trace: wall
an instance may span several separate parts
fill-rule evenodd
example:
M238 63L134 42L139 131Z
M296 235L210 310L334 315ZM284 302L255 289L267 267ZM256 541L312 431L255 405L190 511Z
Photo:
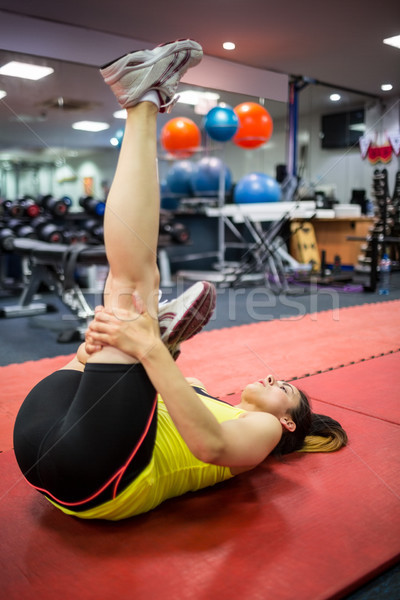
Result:
M56 197L67 195L73 199L75 207L80 197L87 195L91 195L98 199L105 199L109 187L115 170L118 156L118 151L114 149L108 150L89 155L83 159L72 158L65 164L56 169L53 192ZM84 182L85 178L91 178L93 183L93 190L85 189Z
M388 172L390 194L392 194L396 172L400 169L400 156L396 157L393 152L391 161L386 164L380 162L374 165L370 163L368 159L362 159L359 146L342 150L327 150L321 148L320 137L320 116L316 114L310 114L301 116L299 123L299 144L307 147L307 157L305 162L304 179L313 188L325 186L334 188L336 197L340 202L345 203L350 201L352 189L365 189L370 198L374 170L386 168ZM372 103L366 104L366 122L367 134L373 137L377 134L377 141L386 139L385 131L399 131L399 114L400 102L396 98L388 106Z
M51 163L33 163L31 167L26 163L23 169L13 168L9 170L0 170L0 180L1 184L0 195L12 200L26 196L36 196L51 194L55 197L69 196L72 200L74 208L78 208L79 198L85 195L92 195L100 200L105 198L115 170L119 151L113 148L109 150L105 150L88 155L84 158L69 158L55 165ZM93 184L92 194L88 194L84 184L85 178L92 178Z

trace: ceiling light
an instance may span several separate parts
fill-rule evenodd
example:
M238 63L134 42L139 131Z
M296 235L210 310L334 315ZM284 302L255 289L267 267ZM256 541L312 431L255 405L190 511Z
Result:
M226 50L234 50L236 46L235 47L235 43L231 42L224 42L223 44L223 48Z
M38 80L49 75L54 72L54 69L47 67L19 62L15 61L11 61L0 68L0 74L10 76L33 80Z
M119 145L119 141L116 137L112 137L110 140L110 144L115 147Z
M0 99L4 98L7 94L4 90L0 90Z
M113 113L113 117L119 119L126 119L127 117L127 113L126 109L121 109L123 110L119 110Z
M366 125L363 123L359 123L348 126L350 127L348 128L353 131L360 132L364 133L366 130Z
M330 95L330 99L332 102L336 102L340 100L341 98L340 94L334 93Z
M400 49L400 35L397 35L392 37L384 39L383 42L384 43L395 47Z
M220 97L218 93L212 92L204 92L197 90L186 90L179 93L178 102L191 105L195 105L204 100L211 101L217 101Z
M101 122L89 121L81 121L73 124L72 127L73 129L78 130L93 132L99 132L107 129L111 126L109 124Z
M381 86L381 90L384 91L391 91L393 89L393 85L391 84L382 84Z

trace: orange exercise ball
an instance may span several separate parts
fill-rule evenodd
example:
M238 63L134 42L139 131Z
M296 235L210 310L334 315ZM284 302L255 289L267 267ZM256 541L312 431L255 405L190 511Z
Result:
M201 134L199 129L195 122L190 119L182 117L178 117L168 121L163 127L161 133L161 144L166 151L181 158L187 158L197 151L201 141Z
M273 122L271 117L267 110L262 106L256 103L250 102L245 102L235 107L234 111L239 120L239 126L237 131L232 140L236 145L246 149L254 149L266 143L271 137L273 130Z

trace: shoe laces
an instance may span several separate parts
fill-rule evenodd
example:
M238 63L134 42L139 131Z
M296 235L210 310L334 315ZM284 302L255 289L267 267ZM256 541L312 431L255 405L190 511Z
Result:
M170 113L173 108L178 101L180 97L180 95L175 95L170 101L165 104L160 106L160 112L163 113L165 112Z

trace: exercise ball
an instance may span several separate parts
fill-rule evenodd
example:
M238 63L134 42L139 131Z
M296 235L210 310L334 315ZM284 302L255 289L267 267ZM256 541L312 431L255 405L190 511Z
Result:
M217 157L204 157L194 166L191 181L194 195L199 196L217 196L219 191L221 178L223 178L224 183L225 193L231 190L232 184L232 179L231 172L229 169L221 159Z
M161 133L161 144L166 151L176 156L183 158L187 158L197 151L201 141L201 134L199 129L195 122L190 119L183 117L178 117L168 121L163 127Z
M175 162L166 174L166 183L170 192L176 196L182 197L192 195L193 192L192 187L193 163L187 160L184 160Z
M234 111L238 118L239 122L238 130L233 138L233 142L240 147L247 149L254 149L266 143L271 137L273 129L273 122L271 117L267 110L262 106L256 103L250 102L245 102L235 107Z
M171 191L166 180L162 180L160 183L160 208L167 210L175 210L179 207L180 201L180 197L173 193Z
M250 203L276 202L280 201L281 195L281 189L277 181L272 177L262 173L251 173L240 179L235 188L234 193L234 202L239 204Z
M239 120L233 109L228 106L224 107L220 106L216 106L209 111L205 118L204 127L208 135L214 140L222 142L225 142L231 139L237 131L239 124Z

